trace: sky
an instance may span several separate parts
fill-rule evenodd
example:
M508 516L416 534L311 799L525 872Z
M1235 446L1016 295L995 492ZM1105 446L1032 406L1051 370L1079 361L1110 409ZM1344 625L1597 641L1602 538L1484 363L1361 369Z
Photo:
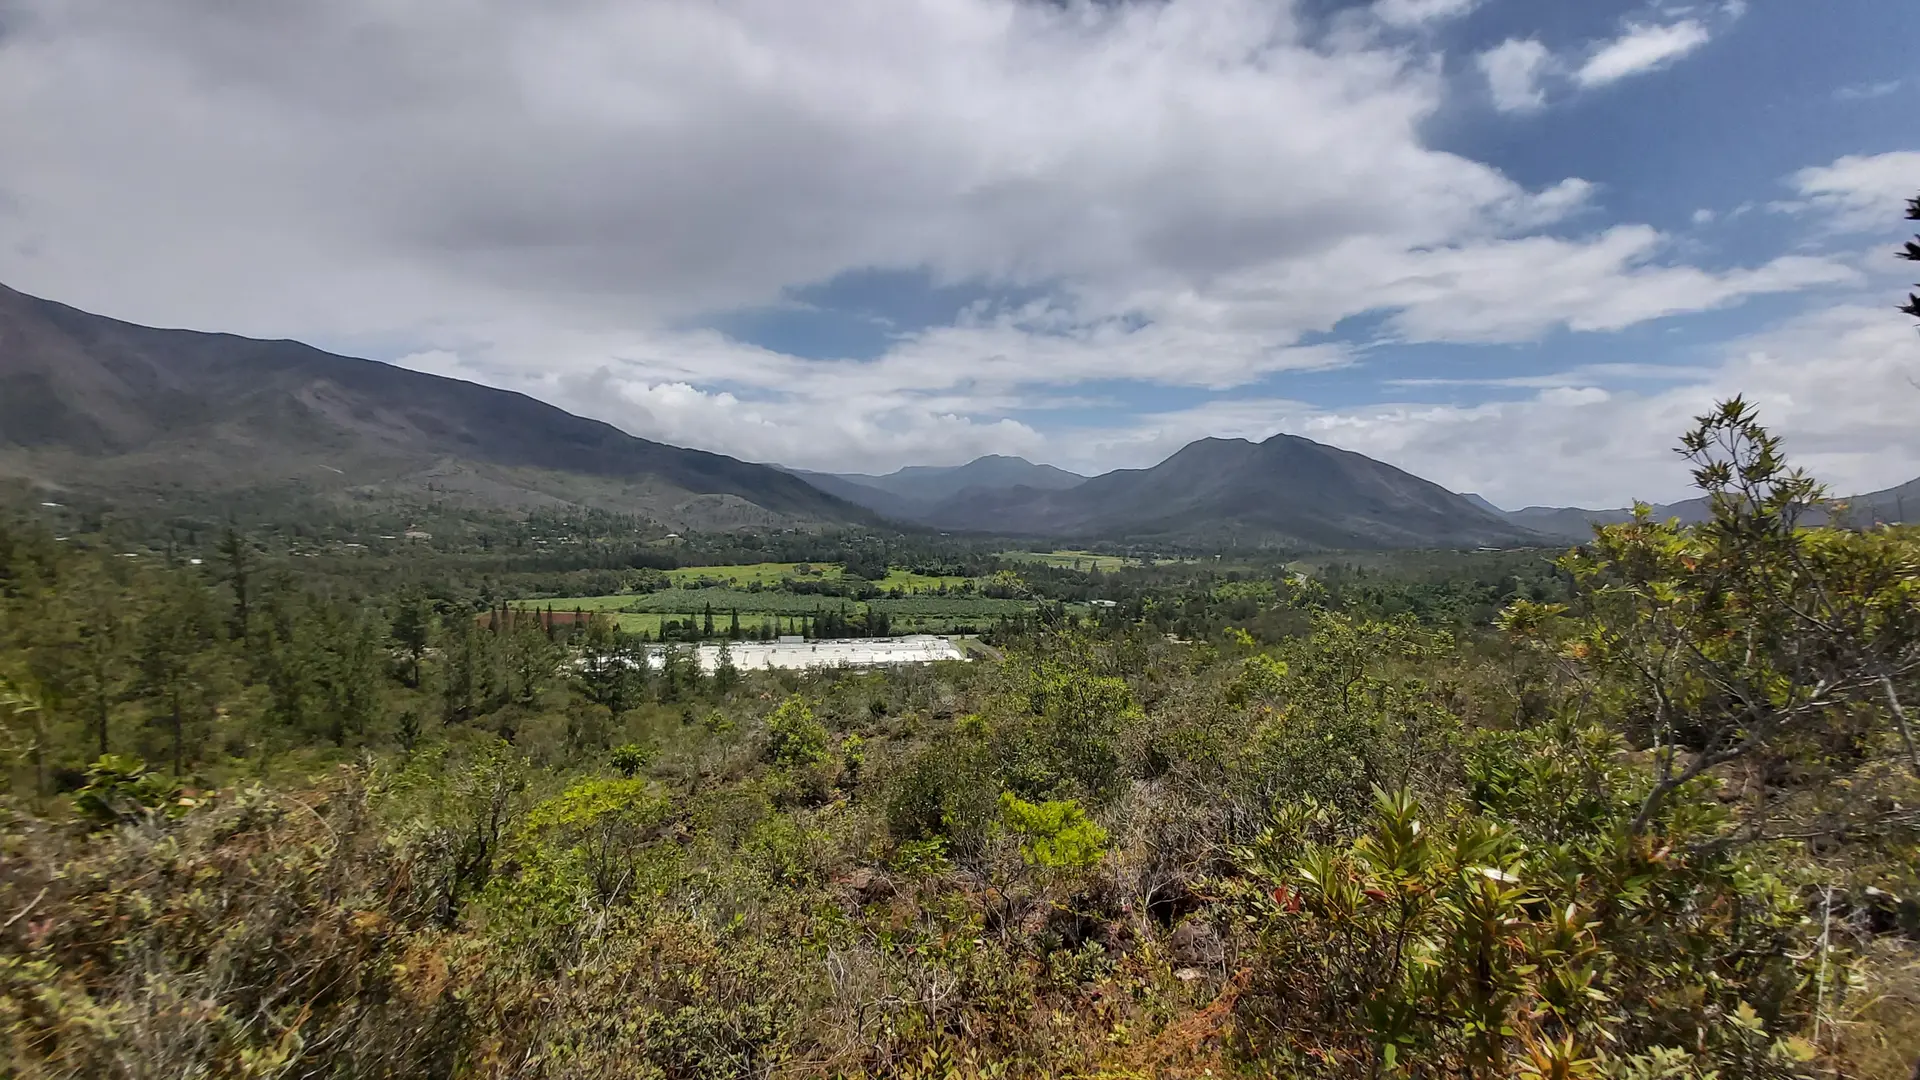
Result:
M1907 0L1345 0L346 0L287 5L205 0L0 0L0 283L124 320L280 338L521 391L648 438L803 468L872 472L1010 453L1086 473L1154 464L1193 438L1297 434L1364 453L1496 503L1608 506L1687 494L1676 438L1715 399L1744 393L1800 462L1842 493L1878 489L1920 476L1920 332L1898 312L1913 266L1894 259L1906 199L1920 192L1920 5Z

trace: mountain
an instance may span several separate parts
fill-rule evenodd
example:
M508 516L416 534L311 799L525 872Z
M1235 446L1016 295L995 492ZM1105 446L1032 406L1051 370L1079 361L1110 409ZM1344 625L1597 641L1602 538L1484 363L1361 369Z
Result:
M1086 477L1049 465L1037 464L1020 457L1000 455L987 455L957 467L910 466L882 476L841 474L839 478L901 496L935 503L954 496L970 488L993 490L1024 486L1042 490L1064 490L1086 482Z
M1461 493L1460 497L1482 510L1505 519L1507 512L1494 505L1488 500L1476 493Z
M87 490L122 499L293 488L321 494L356 492L461 499L484 505L520 507L580 505L637 513L674 526L721 528L746 525L872 521L871 514L776 468L648 441L516 393L326 352L300 343L140 326L88 313L0 286L0 475L21 476L47 487Z
M1157 538L1236 542L1275 542L1314 548L1446 547L1538 544L1541 538L1434 484L1364 456L1287 434L1256 443L1235 439L1202 439L1150 469L1112 471L1065 489L1047 490L1028 485L996 490L968 489L930 509L920 520L941 529L1064 538Z
M1890 488L1841 500L1848 507L1841 516L1846 523L1857 527L1878 524L1895 524L1920 522L1920 477L1906 483Z
M989 454L957 467L909 466L885 475L819 473L791 470L822 490L897 520L914 521L938 504L970 490L989 492L1024 486L1040 490L1061 490L1082 484L1086 477L1048 465L1037 464L1018 457Z
M1589 510L1578 508L1531 506L1518 510L1501 512L1505 519L1523 528L1561 540L1582 541L1591 538L1594 525L1618 523L1632 518L1632 511L1627 509ZM1656 507L1656 513L1669 507Z
M1594 525L1621 523L1632 518L1632 510L1626 508L1594 510L1534 506L1515 511L1495 511L1513 524L1562 540L1584 541L1591 538ZM1920 521L1920 478L1905 484L1880 491L1838 499L1846 507L1837 517L1842 524L1855 527ZM1706 521L1710 513L1709 500L1704 496L1679 502L1652 506L1654 520L1676 518L1687 525ZM1824 524L1829 518L1824 512L1815 510L1802 519L1808 524Z

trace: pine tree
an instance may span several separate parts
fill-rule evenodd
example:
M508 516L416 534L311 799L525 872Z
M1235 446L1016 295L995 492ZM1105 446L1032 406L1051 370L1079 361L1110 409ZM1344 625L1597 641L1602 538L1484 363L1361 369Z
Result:
M228 582L234 596L234 608L230 636L235 640L245 640L250 626L251 583L253 567L252 548L236 528L228 526L220 547L220 555L226 563Z
M143 619L140 648L138 693L154 702L170 737L172 766L175 776L184 774L188 757L190 716L205 715L218 656L216 649L219 618L205 591L195 585L175 581L164 585L156 606Z
M422 661L431 641L434 617L432 609L423 595L415 589L403 593L392 622L391 635L394 642L406 653L409 662L407 681L409 688L420 687Z
M588 700L605 707L616 716L637 704L636 684L643 678L636 664L635 649L610 618L601 617L588 622L584 632L578 682L582 693Z

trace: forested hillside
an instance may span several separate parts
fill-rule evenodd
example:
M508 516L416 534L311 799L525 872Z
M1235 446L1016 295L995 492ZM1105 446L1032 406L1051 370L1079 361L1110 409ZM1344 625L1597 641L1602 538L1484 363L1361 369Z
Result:
M974 662L881 671L702 671L673 645L659 668L613 620L485 619L504 587L563 589L579 574L657 575L690 592L706 577L744 594L751 566L581 570L559 553L511 559L408 546L334 562L233 529L196 548L131 556L106 533L55 535L23 513L0 529L0 712L12 765L0 873L0 1046L8 1075L414 1077L1867 1077L1906 1080L1920 1051L1920 771L1910 720L1920 683L1920 538L1910 529L1799 528L1793 515L1818 494L1736 401L1686 439L1715 512L1698 527L1639 520L1605 528L1579 551L1253 564L948 553L946 566L1034 599L987 630ZM847 546L848 581L940 579L874 547Z

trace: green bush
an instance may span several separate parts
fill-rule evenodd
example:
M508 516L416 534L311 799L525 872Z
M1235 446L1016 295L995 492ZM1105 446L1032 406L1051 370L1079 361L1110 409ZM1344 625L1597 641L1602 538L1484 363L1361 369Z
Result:
M1020 839L1022 858L1030 865L1049 869L1082 870L1092 866L1105 856L1108 833L1088 818L1084 810L1072 800L1029 803L1010 793L1003 793L1001 803L1005 825Z
M800 768L823 764L830 760L829 735L825 727L817 721L811 708L802 697L793 694L769 715L766 721L766 754L769 761L776 765L787 768Z

